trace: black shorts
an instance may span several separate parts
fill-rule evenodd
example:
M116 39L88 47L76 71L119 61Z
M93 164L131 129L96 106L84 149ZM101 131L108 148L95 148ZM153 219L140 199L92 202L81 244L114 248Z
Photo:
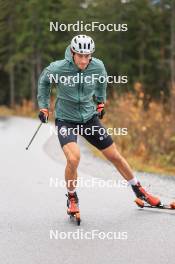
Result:
M77 136L80 135L83 137L90 143L97 148L97 149L102 150L108 147L113 144L113 142L112 138L107 132L105 127L101 124L97 115L94 115L90 120L85 123L76 123L67 121L63 121L56 119L55 122L56 127L57 125L58 131L58 135L59 141L62 147L66 144L72 142L77 142Z

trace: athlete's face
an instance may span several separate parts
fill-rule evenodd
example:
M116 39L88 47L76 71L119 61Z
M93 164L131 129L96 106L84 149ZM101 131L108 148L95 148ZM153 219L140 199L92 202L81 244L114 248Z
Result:
M74 62L79 69L82 70L86 69L86 67L87 67L89 63L91 58L91 54L82 54L74 53L74 57L72 58L74 58Z

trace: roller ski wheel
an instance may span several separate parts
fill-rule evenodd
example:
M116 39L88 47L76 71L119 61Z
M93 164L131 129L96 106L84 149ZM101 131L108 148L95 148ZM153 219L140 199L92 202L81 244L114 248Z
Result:
M81 221L79 207L79 200L77 195L75 191L73 194L68 193L66 196L68 197L67 202L67 213L70 217L70 220L75 220L78 226L79 226Z
M144 201L138 198L136 198L135 203L141 208L145 207L144 206Z
M78 226L80 226L81 221L80 214L81 213L76 213L75 215L75 219L77 223Z
M172 202L170 205L171 208L174 209L175 209L175 202Z
M77 212L73 213L69 211L69 210L68 208L67 213L69 216L71 221L74 221L75 220L78 226L80 226L81 220L80 216L80 212Z
M150 205L154 207L158 207L161 203L160 199L159 198L154 196L146 191L141 185L139 182L135 185L132 185L132 188L136 196L139 200L136 199L136 202L137 200L139 206L142 207L143 205L144 204L140 201L141 199L144 203L144 201Z
M161 203L156 206L153 206L149 204L143 200L139 198L136 198L135 202L139 208L144 208L157 209L161 209L174 210L175 208L175 202L173 202L170 204L163 204Z

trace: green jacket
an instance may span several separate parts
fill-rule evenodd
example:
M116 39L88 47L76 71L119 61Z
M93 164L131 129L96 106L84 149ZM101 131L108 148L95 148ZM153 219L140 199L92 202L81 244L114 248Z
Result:
M96 79L94 82L90 82L90 79L87 79L89 83L81 81L80 82L71 80L70 76L76 77L78 73L81 78L88 76L92 76L92 74L98 74L95 76L102 76L106 77L107 75L103 62L99 59L93 58L86 69L81 71L74 63L71 54L70 50L70 46L68 46L65 53L65 59L53 62L47 67L43 71L40 76L38 83L38 94L37 96L39 108L49 108L50 104L51 79L56 81L57 96L55 104L55 118L58 118L60 120L68 120L74 122L80 122L84 123L88 121L96 113L96 102L106 102L106 90L107 84L106 79L103 83ZM69 78L69 81L65 80L65 78Z

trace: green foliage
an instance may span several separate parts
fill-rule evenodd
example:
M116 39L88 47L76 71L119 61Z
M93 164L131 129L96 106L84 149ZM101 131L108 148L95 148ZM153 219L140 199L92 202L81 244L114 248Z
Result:
M10 86L10 79L13 69L14 73L14 85L16 102L18 103L24 98L32 98L32 88L35 95L38 77L42 69L50 63L55 60L64 58L64 52L72 37L79 33L85 33L91 35L94 39L96 43L96 53L93 55L103 60L107 69L108 74L113 75L127 75L129 82L127 85L115 85L108 88L113 89L117 88L119 92L127 91L132 89L135 82L141 82L145 93L151 98L155 97L159 98L162 92L168 96L170 77L170 34L171 0L157 1L145 0L131 0L124 4L119 0L83 0L71 1L67 0L49 1L33 0L23 1L21 0L7 1L0 0L0 74L1 78L0 89L0 104L9 104ZM93 32L79 32L67 31L49 32L49 23L50 21L68 24L69 23L74 23L79 20L85 23L96 21L106 24L111 23L128 25L128 31L124 32L101 32L96 30ZM33 73L34 81L31 77Z

